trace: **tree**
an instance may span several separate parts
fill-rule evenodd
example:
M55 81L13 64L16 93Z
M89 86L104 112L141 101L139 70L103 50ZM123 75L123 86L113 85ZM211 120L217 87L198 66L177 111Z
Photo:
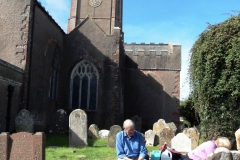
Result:
M192 88L192 99L195 109L199 115L201 123L201 138L204 140L214 139L219 136L225 136L234 139L234 133L239 127L240 121L239 117L240 113L240 15L236 15L219 24L213 25L209 25L205 31L201 33L198 39L193 46L191 50L192 54L190 62L190 67L189 71L190 75L190 81Z
M183 123L184 127L191 127L199 125L199 117L194 108L194 104L191 97L185 100L180 102L180 116L184 119Z

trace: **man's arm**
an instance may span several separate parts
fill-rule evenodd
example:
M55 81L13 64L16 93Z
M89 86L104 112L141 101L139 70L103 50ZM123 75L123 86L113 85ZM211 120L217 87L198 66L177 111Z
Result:
M119 132L116 136L116 147L117 157L125 160L126 157L127 158L125 152L124 152L123 137L122 132ZM126 159L127 160L129 159Z
M141 133L138 134L140 134L139 137L139 148L140 146L139 150L140 152L139 156L139 160L142 160L147 157L148 152L146 147L145 144L143 137Z

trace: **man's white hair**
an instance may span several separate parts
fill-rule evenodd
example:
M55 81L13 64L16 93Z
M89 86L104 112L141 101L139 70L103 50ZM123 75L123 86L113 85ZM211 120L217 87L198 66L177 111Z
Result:
M130 126L135 127L135 125L133 121L129 119L126 119L123 124L123 128L129 127Z

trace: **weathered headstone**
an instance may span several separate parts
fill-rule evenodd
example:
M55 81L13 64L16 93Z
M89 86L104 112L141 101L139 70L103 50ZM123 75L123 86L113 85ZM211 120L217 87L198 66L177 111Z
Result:
M156 134L151 130L149 130L145 132L145 137L146 145L149 146L155 146L155 138Z
M86 147L88 145L87 140L87 117L86 113L82 110L81 109L77 109L73 111L72 111L69 117L69 146L72 147Z
M233 156L233 160L240 160L240 152L235 150L231 150L232 156Z
M114 148L116 145L116 137L117 133L121 131L122 129L119 125L115 125L111 127L109 132L108 139L108 147Z
M237 150L240 151L240 129L238 129L235 133L235 137L237 146Z
M167 123L167 124L172 131L176 134L177 128L175 124L176 123L171 122L169 123Z
M15 118L15 122L16 132L24 132L33 133L34 131L34 121L32 117L30 116L30 112L27 110L24 109L22 110L17 114L19 115Z
M222 147L217 147L211 155L212 156L210 156L205 160L236 160L238 159L233 159L233 156L231 151L226 148Z
M171 129L169 127L165 122L165 120L161 119L159 119L157 123L156 121L153 125L153 130L156 135L156 140L157 144L160 144L160 134L164 128L166 128Z
M99 135L99 129L96 124L93 124L89 126L88 133L88 137L91 138L96 139L100 138Z
M175 136L175 132L173 131L169 128L164 128L160 133L159 141L159 145L161 146L165 144L166 142L167 144L168 145L166 146L171 147L171 139Z
M1 133L0 136L0 159L3 160L30 160L45 160L45 134L41 132L37 132L37 133L33 135L30 133L24 132L21 132L10 135L8 134L10 133Z
M99 135L100 139L107 139L109 134L109 130L106 130L104 129L99 131Z
M179 152L186 153L192 150L191 147L191 140L188 136L183 133L178 133L171 141L171 147L178 151Z
M68 130L69 126L68 128L68 119L67 112L65 110L61 109L59 109L53 117L52 121L53 123L48 130L49 133L56 134L65 134Z
M184 130L183 133L187 135L191 140L191 144L192 143L191 145L192 149L191 147L192 150L196 148L198 146L198 142L199 140L200 134L196 128L195 127L193 128L189 128Z
M136 115L130 119L134 122L135 126L135 130L139 131L140 133L142 129L142 118Z

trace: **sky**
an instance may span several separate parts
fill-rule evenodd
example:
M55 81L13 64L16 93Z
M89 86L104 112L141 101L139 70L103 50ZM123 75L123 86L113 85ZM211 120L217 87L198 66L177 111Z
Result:
M202 32L206 29L209 24L217 24L222 22L234 15L240 14L240 0L123 0L123 22L124 42L129 43L133 42L140 43L145 42L146 44L151 42L156 43L166 43L170 42L173 44L177 44L182 46L181 57L180 91L180 100L184 100L187 99L190 93L190 89L188 72L191 52L190 51L192 46ZM65 32L67 31L67 25L70 13L71 0L38 0L46 10Z

